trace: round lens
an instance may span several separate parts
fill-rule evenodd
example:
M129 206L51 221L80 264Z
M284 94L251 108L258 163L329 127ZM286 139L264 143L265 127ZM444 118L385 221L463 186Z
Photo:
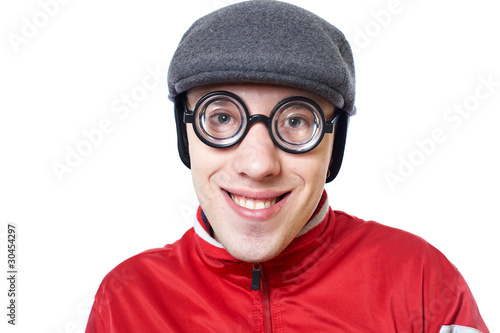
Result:
M225 147L229 146L238 141L239 137L243 132L242 130L246 125L245 109L238 101L230 96L222 95L213 95L204 100L197 108L197 115L195 121L195 125L198 129L198 131L205 140L216 146Z
M321 111L309 102L305 100L292 100L284 103L279 107L274 115L273 122L273 135L282 146L286 149L298 152L305 151L313 149L322 136L322 130L323 124Z

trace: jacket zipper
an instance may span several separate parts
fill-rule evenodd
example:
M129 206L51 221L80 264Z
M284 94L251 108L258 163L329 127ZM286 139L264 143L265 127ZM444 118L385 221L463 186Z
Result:
M254 263L252 270L252 277L251 290L260 290L262 299L263 306L264 326L265 332L272 332L272 317L270 295L269 286L262 265L259 263Z

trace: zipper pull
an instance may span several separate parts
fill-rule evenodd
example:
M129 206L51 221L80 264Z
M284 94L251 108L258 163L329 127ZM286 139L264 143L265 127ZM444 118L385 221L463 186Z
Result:
M251 289L254 290L259 290L260 288L260 280L261 268L261 264L259 263L255 263L253 264L252 273L252 278Z

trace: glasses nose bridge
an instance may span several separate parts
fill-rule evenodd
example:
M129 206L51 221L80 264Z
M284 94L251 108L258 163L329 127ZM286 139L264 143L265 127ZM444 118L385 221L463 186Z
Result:
M257 114L250 116L248 119L248 125L247 125L249 129L254 124L258 122L261 122L265 124L267 128L269 128L271 119L267 116L262 114Z
M269 134L273 140L274 143L274 139L272 138L271 123L271 118L265 115L261 114L255 114L253 115L248 117L246 129L244 136L239 140L243 140L246 136L250 130L253 125L259 122L263 123L267 129Z

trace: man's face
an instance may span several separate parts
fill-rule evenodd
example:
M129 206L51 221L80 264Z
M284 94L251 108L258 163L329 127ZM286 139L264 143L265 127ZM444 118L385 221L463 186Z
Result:
M195 190L200 203L214 231L215 237L231 255L240 260L248 262L264 262L278 255L295 237L313 214L322 194L332 151L333 135L327 133L320 144L310 152L299 154L288 153L275 146L264 123L258 122L252 126L244 139L238 144L232 147L222 149L209 147L199 140L190 124L187 125L192 176ZM246 84L228 84L193 88L188 93L188 106L191 111L199 99L210 92L220 90L229 91L239 96L247 106L250 115L261 114L268 116L273 108L281 101L288 97L299 96L310 98L320 105L324 112L327 120L333 119L334 106L325 99L315 94L303 90L279 86Z

